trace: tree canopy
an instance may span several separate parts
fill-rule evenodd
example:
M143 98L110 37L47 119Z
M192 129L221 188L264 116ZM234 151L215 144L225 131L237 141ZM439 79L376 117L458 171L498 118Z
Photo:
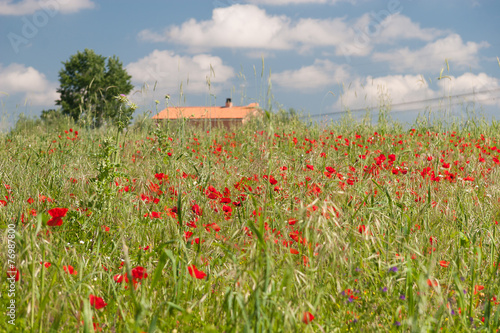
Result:
M60 86L58 90L61 98L55 102L61 106L62 113L71 116L76 122L80 119L87 120L94 126L99 127L107 120L129 124L134 109L123 104L116 96L129 93L133 88L130 77L117 56L107 57L97 54L92 50L86 49L71 56L69 60L63 63L64 67L59 73Z

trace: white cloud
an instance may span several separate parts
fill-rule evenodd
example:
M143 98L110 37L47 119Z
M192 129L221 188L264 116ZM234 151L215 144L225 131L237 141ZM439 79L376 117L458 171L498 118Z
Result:
M429 85L421 76L413 75L391 75L389 76L374 78L370 76L363 79L359 78L354 81L344 88L344 91L334 107L337 109L359 109L375 107L381 103L398 104L409 103L401 106L400 109L409 108L413 108L419 105L412 102L433 98L437 96L437 93L430 89Z
M362 47L357 47L353 46L357 43L356 32L346 23L344 18L337 18L324 20L312 19L308 18L306 19L301 19L293 26L288 28L287 36L292 43L304 49L319 46L335 46L337 55L367 55L371 50L371 46L367 45L362 45Z
M383 19L380 24L384 28L380 30L380 34L377 39L377 42L382 43L392 43L398 40L405 39L415 39L425 41L431 41L443 34L443 31L433 28L421 28L419 24L412 21L409 17L396 13ZM377 21L377 14L372 14L372 20Z
M191 19L178 26L170 26L160 33L149 30L144 30L139 33L139 39L155 42L172 42L186 46L193 51L205 50L219 47L276 50L286 50L297 49L302 52L315 47L334 47L336 55L347 55L366 56L372 51L374 43L386 43L390 40L411 38L427 41L442 33L435 29L423 29L408 18L399 14L390 15L388 10L370 14L366 14L357 19L348 21L345 17L325 19L303 18L295 20L283 15L272 15L254 5L237 5L213 9L211 20L199 21Z
M343 39L342 43L337 44L336 54L348 56L350 55L363 56L370 54L375 44L390 44L402 40L415 39L417 40L430 41L443 34L444 32L440 30L431 28L421 28L419 24L414 22L409 18L396 12L391 14L390 10L380 10L382 11L368 13L361 16L350 26L344 23L345 26L335 27L335 31L339 31ZM326 28L325 33L330 33Z
M354 110L377 107L383 102L388 103L395 110L424 110L428 107L437 110L448 108L450 104L459 104L463 102L477 102L483 105L500 105L499 95L500 91L500 80L483 73L476 74L466 73L457 77L450 76L449 78L439 80L434 90L422 76L414 75L393 75L375 78L369 76L365 78L357 78L345 88L343 93L333 106L333 110L343 110L347 109Z
M235 76L234 71L231 67L224 65L221 58L205 54L200 54L193 56L181 56L167 50L163 51L155 50L147 56L126 66L126 70L132 77L132 81L140 85L146 82L150 85L156 84L158 88L163 90L168 93L177 93L181 82L183 83L183 92L202 93L209 91L207 80L209 79L211 83L211 91L214 92L223 84Z
M297 70L288 70L278 73L272 75L272 81L278 85L287 88L305 91L314 91L318 89L324 89L333 84L339 83L348 78L349 76L346 66L340 66L333 63L328 60L324 60L316 59L313 65L303 67Z
M428 71L439 71L446 58L452 66L456 66L461 69L465 68L478 66L478 53L481 48L489 47L488 43L483 41L479 43L471 42L464 43L458 34L451 34L448 36L429 43L422 48L417 50L410 50L408 47L383 53L374 53L373 60L381 62L388 62L392 69L399 71L405 71L410 70L415 72Z
M213 10L212 20L197 22L194 18L183 23L180 27L176 26L172 26L166 29L163 34L159 34L146 30L140 32L139 38L156 42L161 41L171 41L176 43L198 48L228 47L233 48L253 48L286 49L292 47L287 39L282 36L289 24L289 19L284 16L268 16L264 10L252 5L236 5L224 8L217 8Z
M0 15L10 15L17 16L33 14L38 11L44 11L53 16L55 12L68 13L74 13L84 9L91 9L95 7L95 3L90 0L24 0L20 1L8 0L0 0Z
M491 77L484 73L475 74L471 73L466 73L458 77L449 76L449 78L445 78L438 81L438 85L440 89L441 94L445 96L458 96L454 98L465 102L478 101L485 105L500 105L500 100L497 98L500 93L500 80L497 78Z
M55 100L59 98L59 95L56 91L58 84L47 80L44 74L41 73L32 67L27 67L21 64L13 63L4 68L0 63L0 91L4 92L10 95L18 94L22 94L24 100L26 100L33 105L40 105L44 106L49 105L55 105Z

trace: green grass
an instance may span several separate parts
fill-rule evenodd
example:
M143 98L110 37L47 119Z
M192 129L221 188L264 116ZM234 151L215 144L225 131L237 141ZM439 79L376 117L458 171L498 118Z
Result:
M27 121L0 138L0 185L2 241L1 308L8 309L8 224L15 224L15 264L21 276L16 285L16 319L13 327L2 309L1 331L58 332L92 331L95 323L102 332L342 332L496 331L500 324L499 259L500 181L500 124L475 121L447 126L419 120L409 129L390 121L373 125L357 123L349 119L324 127L310 126L282 115L265 117L233 130L194 128L186 125L165 127L146 121L117 136L117 129L88 130L71 124L48 127ZM60 226L47 226L52 208L68 208ZM91 294L102 298L107 305L99 310L88 301ZM192 264L207 275L199 280L189 274ZM143 267L148 276L138 280L137 266ZM308 323L302 322L307 311L315 318ZM77 272L68 274L68 264ZM129 282L114 282L120 276Z

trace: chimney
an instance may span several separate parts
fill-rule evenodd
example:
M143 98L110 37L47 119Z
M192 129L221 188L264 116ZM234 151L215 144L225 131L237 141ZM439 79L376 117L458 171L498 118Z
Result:
M228 107L229 108L233 106L232 103L232 102L231 98L227 98L226 101L225 107Z

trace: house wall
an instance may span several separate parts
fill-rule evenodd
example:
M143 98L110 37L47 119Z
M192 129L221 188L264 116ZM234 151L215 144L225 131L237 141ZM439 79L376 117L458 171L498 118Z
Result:
M226 129L230 129L242 125L242 119L188 119L185 124L192 126L202 127L203 129L216 128L222 127ZM180 120L174 119L170 120L170 124L175 124ZM165 119L160 119L155 121L165 123L169 120Z

